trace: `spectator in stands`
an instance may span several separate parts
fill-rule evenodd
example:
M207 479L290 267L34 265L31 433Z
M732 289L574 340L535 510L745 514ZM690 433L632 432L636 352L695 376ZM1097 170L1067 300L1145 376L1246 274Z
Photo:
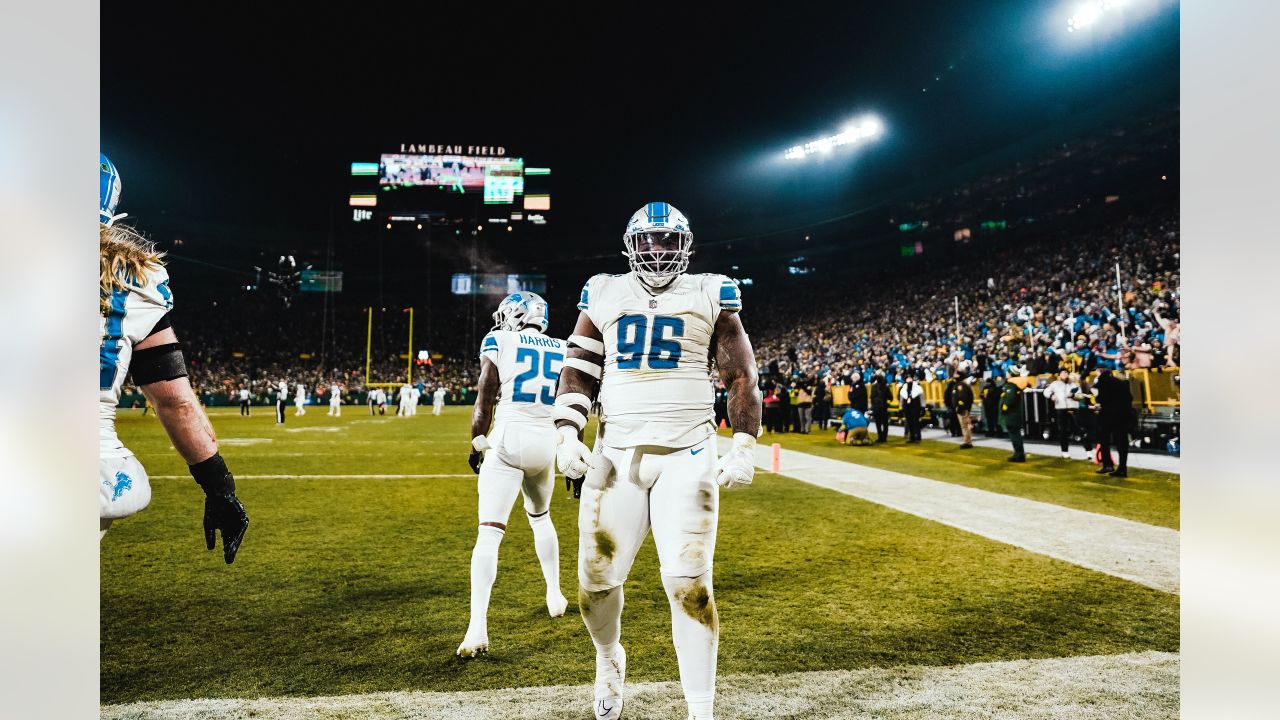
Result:
M1025 456L1022 438L1022 431L1024 424L1024 413L1021 389L1016 384L999 376L997 383L1001 390L999 412L999 422L1003 429L1007 432L1013 447L1013 454L1007 459L1012 462L1025 462Z
M767 432L773 433L777 432L781 432L779 416L780 410L780 400L779 396L781 389L779 385L775 384L767 390L763 398L764 407L763 414L764 422Z
M871 409L877 429L877 436L876 443L887 443L889 428L889 408L890 390L883 372L878 370L874 374L870 395Z
M778 415L777 422L778 432L787 433L794 423L792 416L793 408L791 387L786 383L779 382L776 391L777 400L776 411Z

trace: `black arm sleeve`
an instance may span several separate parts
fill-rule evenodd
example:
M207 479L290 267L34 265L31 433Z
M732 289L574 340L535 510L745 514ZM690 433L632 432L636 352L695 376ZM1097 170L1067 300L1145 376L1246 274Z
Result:
M148 334L147 337L150 337L164 330L173 327L170 318L170 313L166 313L155 325Z
M142 386L157 382L171 380L188 375L185 365L180 343L169 343L135 351L130 364L130 372L136 385Z

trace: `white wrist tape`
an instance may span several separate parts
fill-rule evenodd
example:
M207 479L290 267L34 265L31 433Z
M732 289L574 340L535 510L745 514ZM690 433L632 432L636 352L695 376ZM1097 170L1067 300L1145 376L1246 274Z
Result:
M574 407L567 405L558 405L552 409L552 417L553 421L565 420L573 424L579 430L585 427L587 420L586 416Z
M472 439L471 444L474 450L482 452L492 449L485 435L478 435Z
M582 349L603 356L605 349L602 341L590 338L582 335L574 334L567 339L569 343Z
M733 434L732 442L734 447L740 447L748 450L752 450L756 444L756 437L746 433L737 432Z
M577 358L569 358L564 361L564 367L571 368L582 372L598 380L601 378L602 370L601 366L597 363Z
M554 403L556 407L573 406L578 406L588 412L592 405L592 400L586 394L569 392L561 394L557 396Z

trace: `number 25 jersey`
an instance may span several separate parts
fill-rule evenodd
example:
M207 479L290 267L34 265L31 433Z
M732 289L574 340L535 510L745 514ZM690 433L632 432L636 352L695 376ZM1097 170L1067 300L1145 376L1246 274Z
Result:
M624 275L595 275L584 286L578 306L602 333L605 350L600 397L602 421L605 425L604 444L613 447L655 446L675 448L691 447L714 433L714 397L710 374L710 344L720 311L739 312L742 300L736 282L718 274L682 274L655 295L632 272Z
M554 404L556 387L565 356L566 345L563 340L549 337L535 330L508 331L495 330L488 333L482 341L480 357L490 359L498 370L500 382L499 398L494 417L494 425L507 422L541 422L551 426L551 411Z

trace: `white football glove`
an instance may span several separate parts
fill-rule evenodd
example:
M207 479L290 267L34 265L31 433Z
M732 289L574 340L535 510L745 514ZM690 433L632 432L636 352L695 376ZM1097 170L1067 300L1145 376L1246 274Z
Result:
M574 427L566 425L558 428L559 438L556 453L556 461L558 469L566 476L572 478L580 478L584 476L588 469L595 466L590 448L578 439L577 431Z
M730 451L720 458L717 463L717 475L716 482L727 489L752 484L755 469L754 456L754 447L756 443L756 438L748 434L739 432L733 434L733 446Z

